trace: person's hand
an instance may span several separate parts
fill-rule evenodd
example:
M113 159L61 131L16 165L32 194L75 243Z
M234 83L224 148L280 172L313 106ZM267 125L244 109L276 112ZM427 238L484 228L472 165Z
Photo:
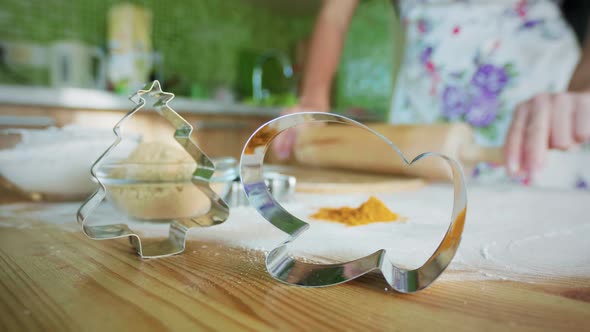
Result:
M279 134L274 140L271 148L279 160L287 160L291 156L297 137L299 131L303 130L306 126L298 126L298 127L287 130ZM327 111L324 109L315 109L307 107L303 107L298 105L284 110L281 114L283 115L301 112L310 112Z
M542 167L546 157L548 149L559 149L566 150L577 144L590 140L590 92L564 93L538 95L518 105L515 111L510 128L507 135L504 147L505 160L510 175L525 175L530 178Z

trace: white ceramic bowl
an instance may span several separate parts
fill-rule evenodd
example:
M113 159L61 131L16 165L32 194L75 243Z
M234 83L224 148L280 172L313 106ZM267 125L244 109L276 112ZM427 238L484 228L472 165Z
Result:
M115 140L115 136L111 130L104 130L70 126L62 128L51 128L40 130L12 129L4 130L0 135L20 135L20 141L14 146L0 150L0 174L3 178L23 192L35 199L46 200L76 200L83 199L94 191L97 187L90 174L91 166L100 156ZM128 155L137 145L137 139L125 139L116 147L116 154L120 156Z

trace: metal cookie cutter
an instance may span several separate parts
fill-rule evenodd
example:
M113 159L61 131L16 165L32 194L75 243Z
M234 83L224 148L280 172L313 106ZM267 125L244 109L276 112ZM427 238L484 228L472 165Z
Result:
M190 138L193 129L191 125L171 108L167 105L175 94L163 92L157 80L143 90L140 90L130 98L137 106L123 117L114 127L115 141L98 159L92 166L91 171L92 176L99 184L98 190L89 197L80 207L77 214L77 220L83 227L84 233L92 239L101 240L129 237L131 243L142 258L154 258L167 256L182 252L185 246L187 232L193 227L202 227L216 225L224 222L229 217L229 209L226 203L211 189L209 182L216 168L213 163ZM146 103L144 97L156 98L153 108L174 127L174 138L193 159L197 165L189 181L202 192L210 201L210 208L208 212L202 215L170 219L168 238L160 241L143 245L139 235L131 229L127 224L119 223L96 225L88 225L87 219L106 197L106 188L97 175L97 171L107 156L109 156L122 139L121 128L125 122L144 107Z
M274 172L265 172L264 177L265 182L270 192L277 201L285 203L291 201L295 193L296 177ZM231 184L231 186L224 198L224 199L231 208L243 206L249 206L250 204L246 195L245 196L243 185L240 179L236 179Z
M425 288L435 281L450 263L458 249L465 221L467 202L464 178L460 165L457 161L438 153L430 152L422 153L411 161L407 160L397 146L382 135L355 121L336 114L308 112L286 115L275 119L260 127L250 138L246 144L241 157L241 177L246 194L250 202L267 221L289 235L288 239L268 254L266 258L266 266L268 271L275 279L288 284L311 287L329 286L349 281L374 270L379 270L391 287L397 291L407 293L414 292ZM290 244L309 227L309 224L286 211L272 196L266 186L262 174L263 160L270 143L280 132L304 123L311 122L331 122L349 125L365 129L385 142L409 165L428 157L439 157L446 161L450 167L453 175L454 199L450 225L443 239L431 257L420 267L414 270L403 269L393 264L386 256L386 251L382 249L362 258L348 262L333 264L316 264L299 260L290 254Z

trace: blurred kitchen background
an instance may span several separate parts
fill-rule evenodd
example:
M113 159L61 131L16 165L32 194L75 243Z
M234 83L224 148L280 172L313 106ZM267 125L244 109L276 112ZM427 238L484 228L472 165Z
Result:
M147 1L92 0L72 1L59 0L39 1L5 0L0 11L0 101L4 113L8 104L88 109L115 108L127 109L131 104L122 104L116 96L127 96L150 79L159 79L166 90L190 101L206 101L210 103L182 103L180 111L203 113L209 108L215 108L216 113L237 113L270 118L278 114L280 108L294 104L305 60L306 48L320 1L259 0ZM354 18L332 96L333 106L337 112L367 120L383 120L387 117L397 60L390 40L400 37L394 29L396 17L388 0L364 2ZM95 104L74 103L60 105L49 90L29 89L23 87L80 88L110 93L92 96L106 99Z
M54 194L81 198L96 188L88 173L89 167L113 142L112 127L135 106L127 97L153 79L161 81L164 89L177 95L170 105L195 127L193 138L210 157L238 159L246 140L257 128L297 102L298 89L306 59L308 43L321 0L180 0L167 2L152 0L44 0L3 0L0 9L0 196L4 187L26 193ZM390 0L361 1L354 15L331 93L332 111L366 122L382 122L387 120L403 42L402 32ZM128 151L148 137L172 137L169 124L155 113L141 111L123 129L133 138ZM580 37L587 18L575 5L564 12Z
M63 179L79 179L80 191L70 184L58 192L86 194L95 188L87 169L113 141L112 127L135 106L127 97L153 79L161 81L164 89L177 95L170 105L195 127L193 137L210 158L232 157L237 160L248 137L262 124L279 115L283 109L295 104L306 60L307 46L321 0L180 0L168 2L152 0L75 0L3 0L0 9L0 186L18 187L23 192L55 192L53 184L64 184ZM402 32L390 0L361 1L354 15L331 93L331 110L364 122L387 121L403 41ZM123 130L132 137L172 137L168 124L154 112L138 112ZM580 11L572 7L566 12L580 36L586 18L575 20ZM44 172L39 172L39 165L45 165Z
M310 35L321 0L198 0L159 1L89 0L72 1L60 0L3 0L0 12L0 187L29 193L86 194L95 188L88 175L89 166L113 141L112 127L135 106L127 97L153 79L162 81L163 90L177 94L170 105L195 127L194 138L209 156L238 158L247 139L260 125L279 115L283 109L296 103ZM393 45L402 43L393 8L388 0L362 2L355 14L331 96L334 111L364 121L385 121L388 116L395 71L399 59ZM146 134L172 137L167 123L153 112L139 112L124 128L125 133L145 138ZM63 181L67 178L72 182L79 178L79 188ZM45 165L45 172L39 172L38 165Z

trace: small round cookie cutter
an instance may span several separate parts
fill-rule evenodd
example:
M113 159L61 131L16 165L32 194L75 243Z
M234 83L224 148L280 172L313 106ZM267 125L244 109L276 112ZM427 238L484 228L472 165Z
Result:
M306 112L286 115L270 121L261 127L250 137L243 150L241 158L240 174L244 189L250 203L267 221L289 235L287 240L269 252L266 258L266 267L271 276L277 280L288 284L309 287L318 287L334 285L349 281L372 271L380 271L392 288L399 292L410 293L426 288L439 277L451 262L459 246L465 222L467 203L465 180L460 164L447 156L434 152L422 153L409 162L398 147L381 134L356 121L336 114L313 112ZM428 260L419 268L411 270L398 267L387 258L385 248L366 256L349 262L330 264L312 263L300 260L290 254L290 246L310 225L287 211L275 200L264 182L263 171L264 157L272 140L280 133L295 126L312 122L327 122L344 124L364 129L387 143L392 149L406 164L410 165L424 158L433 157L443 158L450 167L453 177L454 199L450 224L440 244Z
M291 201L295 193L296 181L296 177L275 172L265 172L264 176L265 182L270 192L277 201L285 203ZM250 204L247 197L244 192L243 185L240 179L237 179L232 182L228 191L223 197L223 200L232 208L243 206L249 206Z

